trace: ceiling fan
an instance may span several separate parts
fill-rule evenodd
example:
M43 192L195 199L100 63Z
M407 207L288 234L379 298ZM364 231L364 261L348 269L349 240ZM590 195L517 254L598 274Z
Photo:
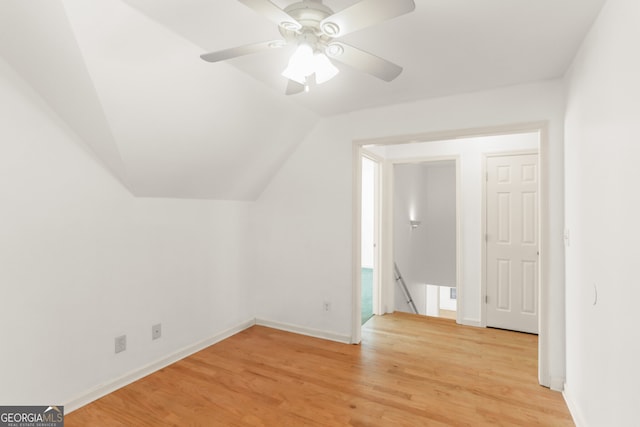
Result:
M338 40L342 36L389 19L411 12L416 8L413 0L364 0L335 13L320 0L304 0L290 5L283 10L269 0L238 0L242 3L278 25L283 39L250 44L200 55L202 59L209 62L216 62L271 49L292 46L296 47L287 67L282 73L289 81L286 92L289 95L309 90L310 85L322 83L332 78L338 73L338 68L330 61L332 59L386 81L393 81L402 71L402 67Z

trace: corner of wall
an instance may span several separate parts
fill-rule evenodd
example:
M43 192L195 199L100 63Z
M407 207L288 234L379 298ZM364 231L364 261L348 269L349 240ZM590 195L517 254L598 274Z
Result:
M573 395L569 388L565 383L562 393L564 399L575 424L578 427L586 427L587 423L583 420L585 419L580 410L578 406L573 399Z
M193 354L219 342L253 326L256 324L255 319L251 318L200 342L185 347L173 353L146 365L129 372L113 380L99 386L80 395L65 403L65 412L70 413L104 396L130 384L161 369L177 362Z

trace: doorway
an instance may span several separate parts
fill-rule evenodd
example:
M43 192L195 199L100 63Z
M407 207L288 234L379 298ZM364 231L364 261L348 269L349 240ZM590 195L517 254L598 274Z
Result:
M378 160L369 155L362 155L361 160L361 250L360 281L361 296L360 323L365 324L374 314L380 314L379 289L379 254L378 250L379 242L379 213L380 199L379 195L380 187L379 181L380 177L379 171L380 167Z
M458 188L457 175L457 157L449 158L422 159L410 162L402 161L393 161L393 261L403 282L395 287L395 311L416 312L416 314L441 317L441 309L446 310L455 316L455 308L443 298L452 293L448 290L457 288L457 232L458 228L457 197ZM446 288L442 293L440 287Z
M509 153L487 156L485 162L486 175L485 186L485 248L485 317L487 326L535 334L538 334L538 285L539 281L538 264L539 251L538 220L539 213L538 192L538 153Z
M386 314L394 311L396 282L393 272L393 247L392 215L387 205L393 190L389 170L394 160L414 161L418 158L433 158L451 156L457 154L450 148L464 146L470 151L460 156L460 170L458 178L463 195L458 201L460 215L457 246L459 267L457 281L457 323L471 326L486 327L484 301L485 293L483 275L484 275L482 210L483 206L482 189L484 179L483 156L489 153L513 151L538 150L540 163L539 178L539 236L540 255L538 265L539 288L538 294L539 330L539 376L541 384L550 386L549 366L552 355L550 351L550 339L551 315L549 309L549 296L552 292L550 280L543 280L550 275L550 248L551 212L546 208L549 204L548 178L549 170L549 142L547 122L499 126L489 128L449 131L354 141L354 189L359 198L354 198L354 244L354 300L358 310L352 313L359 318L360 304L360 167L360 156L366 151L378 156L382 159L380 172L382 197L381 240L378 249L381 254L379 269L381 276L381 304ZM361 336L360 321L353 323L353 342L359 342ZM506 146L497 141L503 138L513 138L517 141ZM414 153L414 146L420 146L419 153ZM481 147L478 141L487 143L486 148Z

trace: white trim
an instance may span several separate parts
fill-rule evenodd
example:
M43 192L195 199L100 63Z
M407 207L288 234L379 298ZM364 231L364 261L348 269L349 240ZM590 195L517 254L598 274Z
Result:
M361 151L361 155L373 161L380 163L384 162L385 159L377 154L370 151L363 147Z
M464 209L462 195L462 175L460 155L457 155L455 161L456 185L456 295L457 303L456 310L456 323L471 326L479 326L479 325L467 323L467 319L464 318L464 303L460 297L460 289L464 296L464 268L463 247L462 243L463 241L462 213Z
M394 217L393 194L394 182L393 163L389 160L385 160L384 165L384 171L385 175L384 188L381 199L381 204L384 210L384 221L382 231L384 234L384 246L382 249L381 270L387 272L386 276L387 280L383 284L386 297L386 312L391 313L395 312L396 303L395 298L395 289L397 285L394 263L394 252L393 231L395 218Z
M356 343L349 336L327 331L309 328L277 321L255 318L255 324L257 325L294 333L313 337L348 344Z
M479 319L475 319L463 318L460 320L456 322L460 324L462 325L477 327L482 327L481 321Z
M104 384L102 384L65 403L65 413L70 413L102 397L172 364L191 355L223 340L251 327L256 323L255 319L250 319L236 325L213 336L188 346L169 355L132 371Z
M487 182L488 178L487 161L487 154L483 153L482 157L481 172L482 187L481 192L481 240L482 244L481 249L481 299L480 322L481 327L486 328L487 324L486 320L487 316L487 305L486 301L487 293L487 261L486 257L487 237L487 228L486 224L487 220L486 216L487 204Z
M551 216L549 208L550 199L547 190L550 175L549 156L550 149L549 122L543 122L539 124L539 140L538 149L540 177L539 186L539 248L540 255L539 284L539 305L538 358L539 384L549 387L551 381L549 367L552 352L550 348L549 339L551 326L550 317L551 300L547 297L551 292L551 281L548 257L551 252L550 246L551 242L550 225ZM566 363L566 355L563 349L563 362ZM561 252L562 261L564 265L564 252ZM563 322L562 329L566 327Z
M522 150L512 150L514 151L509 150L483 153L483 156L485 159L489 157L504 157L509 156L532 155L539 155L539 149L524 149ZM534 132L530 132L533 134ZM538 143L539 146L539 140Z
M367 159L375 164L374 175L374 190L374 209L373 240L375 247L373 253L374 257L373 264L373 287L372 291L373 295L373 315L381 315L385 314L382 304L382 289L381 285L382 281L381 270L381 243L382 239L381 230L381 218L383 218L382 209L382 171L384 159L381 157L364 149L360 149L360 161ZM362 191L362 179L360 182L360 191ZM362 250L360 241L360 252ZM362 209L360 214L362 219ZM360 177L362 178L362 169ZM362 193L359 198L362 199Z
M441 141L457 139L463 139L487 136L510 135L535 132L548 127L548 121L538 121L540 122L516 123L517 124L455 130L449 130L425 133L391 136L388 137L353 140L354 144L358 146L373 145L379 146L404 144L408 143Z
M361 264L362 257L361 250L361 242L362 238L361 234L362 222L361 204L362 196L362 161L363 149L361 145L352 144L352 160L354 164L352 178L352 224L357 225L352 228L352 252L353 256L352 263L352 306L353 310L351 314L351 338L349 341L355 343L360 343L361 339Z
M571 393L569 388L565 385L562 394L571 415L576 426L577 427L586 427L587 425L585 418L575 401L572 397L572 393Z
M551 377L550 380L550 384L549 388L554 391L561 392L564 390L565 384L565 380L564 378L556 377Z
M382 237L381 233L382 203L382 185L381 181L383 160L375 160L374 177L374 219L373 223L374 243L374 265L372 291L373 306L372 309L374 315L383 315L381 285L382 281L381 270L381 245Z
M395 278L395 273L393 265L393 205L385 201L392 194L393 184L393 167L389 160L385 160L382 164L382 184L380 196L381 214L380 225L381 239L380 246L381 256L380 261L381 287L382 299L381 301L383 314L395 312L395 286L397 286Z

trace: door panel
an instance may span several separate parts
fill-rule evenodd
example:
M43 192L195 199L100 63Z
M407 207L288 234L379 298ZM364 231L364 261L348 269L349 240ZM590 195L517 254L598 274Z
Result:
M538 333L538 161L537 154L487 157L486 225L486 254L487 326L496 327L532 333Z
M497 286L498 296L497 309L500 310L507 311L511 310L511 264L510 260L504 259L497 259L498 269Z
M497 224L498 232L497 241L503 244L511 244L511 195L507 193L497 193L498 213Z

